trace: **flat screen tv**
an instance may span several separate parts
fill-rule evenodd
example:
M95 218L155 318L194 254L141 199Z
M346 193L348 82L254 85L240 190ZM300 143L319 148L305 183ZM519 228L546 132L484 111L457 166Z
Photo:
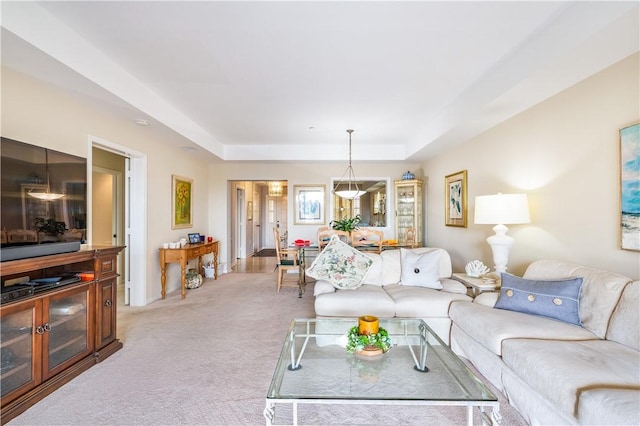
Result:
M0 173L1 177L0 196L0 227L2 235L0 259L3 261L78 250L85 237L87 201L87 162L85 158L2 137L0 141ZM43 193L52 193L61 194L59 198L47 200Z

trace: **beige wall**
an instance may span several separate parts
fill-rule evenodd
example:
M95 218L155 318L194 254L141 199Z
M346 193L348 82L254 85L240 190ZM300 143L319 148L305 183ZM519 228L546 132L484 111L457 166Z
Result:
M509 234L517 240L510 253L508 270L519 275L531 261L543 258L563 260L614 271L638 279L640 272L640 253L620 249L619 231L620 213L619 184L619 129L640 119L639 63L640 57L636 54L549 99L475 138L471 139L424 163L423 168L428 179L427 244L446 248L451 254L455 271L462 271L467 262L478 259L493 267L491 251L484 239L493 234L490 225L473 225L474 196L500 192L507 193L525 192L529 194L532 224L510 226ZM469 224L467 228L445 227L444 222L444 176L464 169L468 170L468 188Z
M450 250L456 271L462 270L466 262L478 258L491 265L491 252L484 239L492 233L490 226L473 225L473 196L499 192L527 191L532 207L532 224L513 226L510 232L516 239L509 263L511 272L521 273L532 260L543 258L567 260L612 270L638 278L639 253L619 250L618 128L638 119L638 59L636 55L527 111L499 126L424 163L353 163L357 178L386 177L397 179L408 170L427 178L427 243ZM48 85L2 68L2 136L86 157L89 134L144 154L147 158L147 202L146 229L147 297L149 301L160 298L160 274L157 248L165 241L175 241L185 234L185 230L171 230L171 174L194 178L194 231L212 235L221 241L221 259L228 262L229 180L287 180L290 186L302 184L324 184L330 187L330 177L341 177L347 163L222 163L210 154L186 152L179 147L188 143L184 138L157 124L147 127L134 126L133 120L139 117L131 110L116 116L105 113L98 102L87 104ZM463 169L469 170L469 228L444 227L443 186L444 176ZM291 208L294 197L290 197L290 237L308 239L315 235L315 226L293 225ZM169 270L169 292L178 288L177 270Z
M194 178L194 231L206 233L209 225L209 216L207 199L208 189L208 163L214 156L200 152L186 152L179 147L189 143L184 138L156 123L148 127L135 126L134 120L140 116L132 109L115 116L104 112L98 102L87 103L66 94L49 85L10 70L2 68L2 135L12 139L61 151L87 158L90 135L126 147L147 156L147 177L146 254L145 258L147 277L147 301L160 297L160 277L158 253L157 249L166 241L176 241L188 232L171 229L171 174ZM178 271L173 267L169 272L169 291L179 288ZM134 215L143 213L133 211Z

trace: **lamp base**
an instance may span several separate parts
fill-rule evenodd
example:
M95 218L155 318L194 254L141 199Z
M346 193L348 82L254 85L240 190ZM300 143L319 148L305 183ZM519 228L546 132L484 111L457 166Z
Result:
M493 258L495 265L495 271L499 274L503 272L506 272L509 252L510 248L516 240L505 233L509 230L505 225L499 224L493 227L494 233L496 234L487 238L487 242L491 246L493 254Z

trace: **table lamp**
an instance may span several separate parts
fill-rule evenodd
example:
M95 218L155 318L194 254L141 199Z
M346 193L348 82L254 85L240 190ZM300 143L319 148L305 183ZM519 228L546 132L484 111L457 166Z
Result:
M474 224L494 224L493 230L496 234L487 238L488 243L492 249L496 273L506 272L509 250L515 241L513 237L506 235L508 229L504 224L521 224L530 223L528 199L526 194L505 194L499 193L494 195L476 196L475 201Z

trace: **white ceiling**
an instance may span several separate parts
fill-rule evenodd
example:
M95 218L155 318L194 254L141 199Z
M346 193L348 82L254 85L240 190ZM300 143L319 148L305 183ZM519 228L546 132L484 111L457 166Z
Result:
M54 84L114 114L134 121L139 117L183 135L195 145L224 160L345 160L348 148L347 128L353 128L353 160L420 161L452 144L462 142L639 50L639 2L506 2L416 2L324 2L116 1L11 2L2 0L2 64Z

